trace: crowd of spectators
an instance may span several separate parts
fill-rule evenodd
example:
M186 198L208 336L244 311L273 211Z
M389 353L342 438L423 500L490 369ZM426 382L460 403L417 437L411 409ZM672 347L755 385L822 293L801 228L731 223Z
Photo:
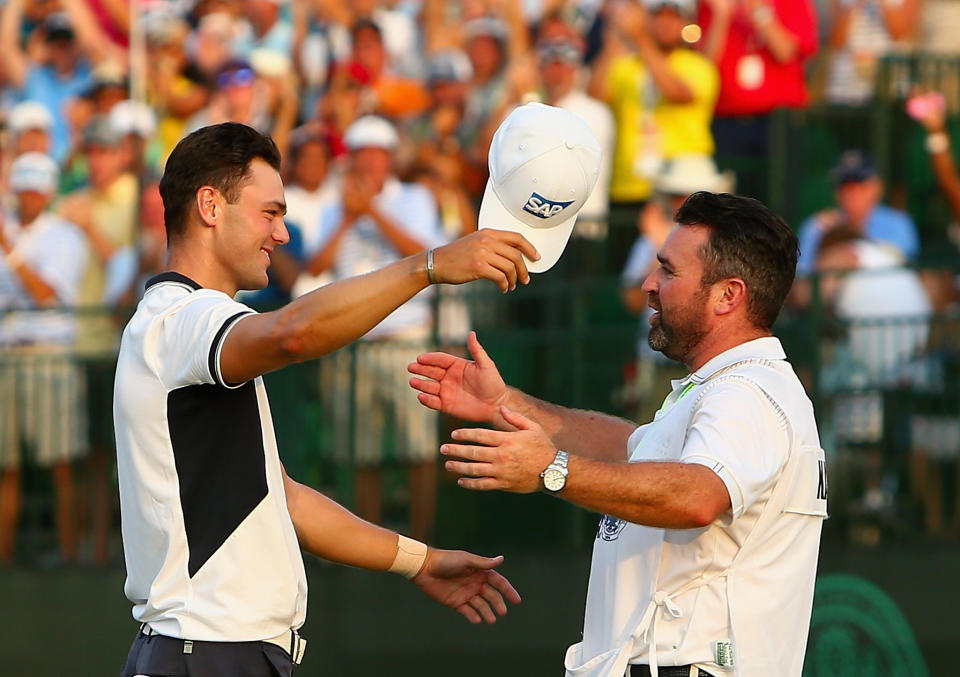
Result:
M606 163L573 237L596 241L609 237L610 215L618 210L638 222L623 283L625 305L638 314L646 305L637 285L652 265L678 199L698 189L730 190L765 198L764 175L735 177L716 168L722 158L770 159L769 121L776 110L804 108L817 101L854 106L870 106L881 57L914 49L960 57L960 0L354 0L6 0L0 7L0 352L0 563L11 561L20 502L18 490L21 445L44 467L54 468L61 558L72 561L77 552L72 461L88 454L101 469L109 455L111 366L121 324L110 312L48 312L50 308L98 309L130 306L146 278L164 267L165 238L158 182L167 155L183 135L210 123L239 120L273 136L283 156L291 243L274 255L270 287L245 299L266 308L342 276L357 274L475 229L492 133L515 104L535 100L570 109L586 121L604 148ZM853 148L831 174L837 203L799 226L803 247L800 274L805 277L839 258L857 268L858 253L874 267L912 260L922 244L908 215L883 205L884 184L869 156ZM367 339L424 342L439 322L444 341L461 341L470 322L462 299L449 295L436 315L429 297L415 299ZM960 222L960 189L941 106L914 116L925 126L935 178ZM392 414L413 464L424 464L420 450L435 447L435 423L400 409ZM368 389L364 406L376 409L398 361L383 351L355 377ZM104 487L93 496L94 559L106 557ZM381 445L379 425L363 424L351 435L371 448ZM427 500L417 533L425 538L434 510ZM379 517L379 498L367 490L365 514ZM792 302L803 307L811 295L800 286ZM71 356L80 354L86 367L80 372Z

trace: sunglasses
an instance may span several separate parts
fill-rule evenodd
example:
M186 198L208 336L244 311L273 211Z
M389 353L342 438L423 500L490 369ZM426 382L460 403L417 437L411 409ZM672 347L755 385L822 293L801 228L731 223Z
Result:
M253 70L249 68L242 68L240 69L225 72L218 75L216 82L218 88L223 89L233 87L239 87L251 85L255 78L255 74Z

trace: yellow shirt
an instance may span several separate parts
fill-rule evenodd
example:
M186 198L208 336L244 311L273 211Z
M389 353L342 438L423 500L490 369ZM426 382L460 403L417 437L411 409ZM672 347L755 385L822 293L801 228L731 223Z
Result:
M648 199L652 190L651 177L659 161L683 154L713 154L714 146L710 125L719 89L719 77L715 65L701 54L685 48L672 50L667 59L670 70L692 90L694 100L688 104L676 104L666 101L656 87L643 61L636 54L613 59L608 74L609 102L616 121L617 131L611 183L611 200L616 201L639 201Z
M132 173L126 173L118 177L102 194L88 193L92 202L92 222L116 249L134 246L137 238L138 180ZM120 327L110 315L87 311L78 320L75 350L82 355L100 355L109 354L115 349ZM95 308L101 306L106 285L106 265L90 247L88 251L88 261L77 299L77 305L82 308Z

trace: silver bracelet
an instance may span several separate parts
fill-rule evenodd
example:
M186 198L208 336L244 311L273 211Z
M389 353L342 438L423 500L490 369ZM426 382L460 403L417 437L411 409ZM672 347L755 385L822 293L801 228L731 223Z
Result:
M427 251L426 266L428 280L430 284L436 284L437 282L435 274L434 261L434 249L430 249Z

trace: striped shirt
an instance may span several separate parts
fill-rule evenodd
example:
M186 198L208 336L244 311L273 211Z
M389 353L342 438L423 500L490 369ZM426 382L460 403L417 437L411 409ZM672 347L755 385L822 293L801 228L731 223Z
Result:
M22 226L16 214L8 212L4 216L2 227L6 241L10 244L17 257L55 291L58 306L74 306L87 259L87 242L78 227L53 213L44 212L27 227ZM7 257L0 259L0 345L6 346L27 343L54 343L64 345L72 343L75 331L75 320L71 313L45 310L37 312L38 305L23 285L20 275L10 267Z

